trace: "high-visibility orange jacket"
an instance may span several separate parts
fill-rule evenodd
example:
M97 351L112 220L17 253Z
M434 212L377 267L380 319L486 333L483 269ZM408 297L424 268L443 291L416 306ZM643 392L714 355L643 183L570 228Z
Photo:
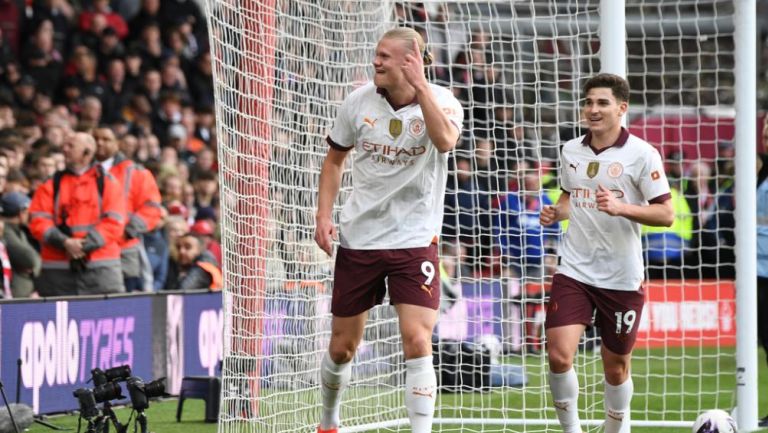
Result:
M123 237L120 242L120 246L124 250L136 247L139 243L139 236L156 228L161 218L161 196L154 177L150 171L126 158L120 153L116 153L113 164L109 171L115 178L121 186L123 196L126 200L126 209L127 217Z
M89 259L88 267L99 266L120 266L120 248L118 243L122 236L125 222L125 203L120 186L113 176L104 173L100 166L94 165L81 174L66 170L61 172L58 193L54 194L54 178L49 179L36 190L30 205L30 218L29 227L32 234L41 244L41 256L44 268L55 269L68 269L69 259L63 246L67 237L86 238L83 247ZM100 192L98 177L102 177L102 191Z

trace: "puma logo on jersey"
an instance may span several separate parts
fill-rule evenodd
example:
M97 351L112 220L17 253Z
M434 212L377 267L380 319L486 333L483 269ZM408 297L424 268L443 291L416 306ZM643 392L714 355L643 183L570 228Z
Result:
M367 124L372 128L375 127L375 122L376 124L377 119L372 119L368 117L364 117L363 121Z
M569 167L573 169L575 173L577 171L578 163L574 165L573 163L569 163Z
M421 287L421 289L429 294L430 298L432 297L432 289L431 287L424 284L422 284Z

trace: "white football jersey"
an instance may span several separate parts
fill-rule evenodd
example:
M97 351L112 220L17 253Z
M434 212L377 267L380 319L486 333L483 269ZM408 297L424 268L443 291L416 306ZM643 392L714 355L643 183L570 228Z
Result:
M444 199L447 176L447 153L440 153L429 139L421 108L416 102L396 110L391 106L382 92L371 82L352 92L341 105L328 139L329 144L338 149L355 149L352 171L353 191L343 207L340 218L340 243L344 248L361 249L396 249L428 246L441 231ZM463 109L450 90L430 84L432 92L443 111L460 132L463 119Z
M662 202L670 197L670 189L659 152L651 145L623 129L617 143L598 152L590 145L591 139L590 134L568 141L562 148L560 175L562 189L570 194L570 224L559 249L560 263L557 271L581 282L605 289L633 291L639 289L644 278L644 270L641 239L641 225L626 218L611 216L597 209L596 193L600 184L609 189L623 202L638 205Z

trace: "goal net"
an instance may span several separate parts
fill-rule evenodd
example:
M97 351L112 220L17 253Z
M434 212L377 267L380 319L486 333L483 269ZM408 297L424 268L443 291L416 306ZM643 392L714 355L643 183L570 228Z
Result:
M584 79L600 71L600 39L613 36L600 31L600 5L598 0L456 2L400 2L372 0L206 0L216 91L217 138L220 167L226 315L220 432L313 432L320 415L318 368L329 339L333 262L313 244L319 168L327 151L325 139L343 97L373 76L371 63L377 38L396 25L409 25L422 32L436 61L429 71L430 80L450 88L465 106L464 136L451 157L441 250L444 301L434 344L440 387L434 432L559 431L547 386L543 334L543 311L564 224L548 232L538 226L538 206L558 199L559 145L581 134L579 105ZM632 87L628 129L660 148L677 198L678 221L671 232L644 232L649 281L632 370L635 385L632 420L636 425L688 425L705 408L729 409L734 405L735 334L733 268L733 1L626 0L627 76ZM352 381L342 400L343 432L410 431L403 405L404 364L394 309L387 305L372 309L353 367ZM579 348L576 365L581 391L579 410L586 429L596 430L603 419L602 376L598 331L589 330ZM345 175L337 213L352 187Z

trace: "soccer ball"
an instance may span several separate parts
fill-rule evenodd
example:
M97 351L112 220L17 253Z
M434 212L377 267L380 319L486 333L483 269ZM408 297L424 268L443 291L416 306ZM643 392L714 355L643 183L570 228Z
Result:
M717 409L708 410L699 415L694 423L692 430L692 433L738 433L737 425L734 419L725 411Z

